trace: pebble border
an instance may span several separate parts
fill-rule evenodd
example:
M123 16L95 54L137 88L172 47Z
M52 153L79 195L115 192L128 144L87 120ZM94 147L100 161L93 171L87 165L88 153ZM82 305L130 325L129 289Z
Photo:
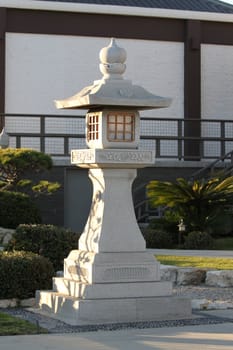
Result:
M70 333L92 332L103 331L111 331L131 329L161 328L168 327L177 327L190 326L207 325L214 324L233 323L233 317L229 318L207 315L209 316L204 315L204 312L193 312L193 315L197 317L190 319L172 320L162 321L130 322L107 324L89 325L75 326L69 325L61 321L53 319L44 315L38 314L25 309L19 308L11 308L7 309L0 309L0 312L6 313L20 318L28 321L34 324L47 330L49 334Z

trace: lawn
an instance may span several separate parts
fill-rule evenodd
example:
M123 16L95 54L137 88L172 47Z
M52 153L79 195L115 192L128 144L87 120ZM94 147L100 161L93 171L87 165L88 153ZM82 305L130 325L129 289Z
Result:
M27 321L23 320L20 319L4 313L0 313L0 336L13 335L34 334L42 333L46 333L48 332L44 329Z
M162 264L167 265L172 265L180 267L187 267L204 268L220 270L233 270L233 259L229 258L223 258L207 257L203 257L181 256L171 256L160 255L156 256L157 260Z
M233 250L233 237L226 237L222 238L219 238L214 240L214 244L213 249L218 250Z

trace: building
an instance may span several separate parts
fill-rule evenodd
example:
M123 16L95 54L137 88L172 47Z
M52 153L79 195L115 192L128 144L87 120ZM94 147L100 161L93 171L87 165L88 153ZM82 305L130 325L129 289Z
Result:
M197 161L201 167L200 161L215 159L233 149L232 131L233 127L233 7L217 0L198 0L194 1L180 0L84 0L74 1L0 0L0 113L3 113L0 120L0 130L4 126L11 137L10 146L31 147L53 154L63 177L64 166L68 165L67 157L61 161L61 155L68 155L70 149L84 147L83 139L75 137L84 133L83 122L72 117L78 113L73 111L70 118L60 118L68 113L56 110L53 101L73 94L100 77L98 66L98 52L109 41L109 37L116 37L119 45L127 49L127 77L159 95L172 97L173 102L170 108L144 113L145 118L148 113L161 120L149 125L147 121L142 125L143 132L142 147L156 147L157 156L163 159ZM163 178L168 173L162 168L147 169L139 176L138 185L154 176ZM65 166L66 171L65 182L66 190L73 192L72 168ZM70 208L78 204L71 203L65 198L66 205L65 222L68 226L73 219L69 218ZM193 164L186 162L179 165L177 169L182 169L183 174L193 172ZM157 132L158 136L165 137L157 147L156 140L147 139ZM60 117L40 120L37 115L60 115ZM179 130L182 132L182 144L178 142ZM31 117L12 116L12 114L27 114ZM177 123L178 118L183 120L180 129ZM46 134L43 140L35 134ZM68 139L64 139L64 134L72 135ZM200 143L200 138L206 138L205 142ZM178 155L182 146L182 157Z

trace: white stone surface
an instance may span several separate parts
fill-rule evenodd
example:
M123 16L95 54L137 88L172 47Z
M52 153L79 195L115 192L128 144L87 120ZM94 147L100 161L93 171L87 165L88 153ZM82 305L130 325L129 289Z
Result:
M207 271L206 280L206 285L212 286L227 287L232 287L233 285L233 271L231 270L221 270L217 271Z
M85 300L74 298L53 292L37 292L37 301L40 305L41 310L48 313L52 313L54 317L73 325L124 322L134 322L148 320L164 320L191 317L191 305L189 300L185 298L171 297L138 298L102 299L97 299Z
M192 299L191 303L193 311L194 310L207 310L209 303L210 302L206 299Z
M0 227L0 243L4 245L7 244L12 237L12 234L16 231L13 229L11 229Z
M22 307L34 307L35 305L35 298L31 298L23 299L11 298L13 299L0 299L0 308L14 308L19 306Z
M176 285L177 282L177 273L178 268L174 266L172 266L160 265L160 277L162 281L169 281Z
M192 299L191 303L193 311L194 310L221 310L232 309L233 307L233 303L222 301L217 300L215 301L210 300L206 299Z
M18 302L17 299L13 298L14 299L0 299L0 308L16 307Z
M100 252L141 252L145 251L145 241L138 226L136 219L132 200L131 185L136 176L136 169L89 169L89 176L93 184L93 197L89 217L85 227L84 231L79 240L79 249L83 251Z
M206 271L202 269L184 268L177 270L177 285L198 285L205 282L206 275Z
M72 296L76 298L89 299L97 299L128 298L149 297L166 296L170 296L172 292L171 283L169 282L141 282L113 283L100 283L90 284L80 283L76 281L68 279L62 278L53 278L53 291L65 295Z
M27 298L29 299L24 299L20 300L20 306L23 307L28 307L26 308L31 307L35 307L35 298Z
M145 151L126 149L83 149L79 150L71 150L71 163L82 167L95 168L99 167L104 168L138 168L143 167L154 164L155 155L153 151Z
M3 128L0 134L0 148L7 148L9 145L9 137L5 130L5 128Z
M86 143L89 148L94 149L112 148L119 149L137 149L139 145L140 137L140 118L139 114L137 110L127 109L119 109L119 111L116 107L112 109L105 109L102 111L90 111L86 115ZM113 140L109 139L109 134L110 128L108 124L108 118L109 118L115 121L116 116L121 119L121 121L128 119L128 131L129 140ZM89 138L89 121L91 118L98 119L98 128L94 131L95 137L97 133L99 138ZM112 125L114 131L113 134L115 138L115 125ZM121 130L123 132L123 124Z
M64 261L64 277L67 279L71 279L77 281L81 281L84 283L104 283L131 282L133 283L141 281L160 281L160 275L159 262L157 262L152 254L145 252L122 252L96 253L78 250L73 250ZM168 293L165 289L163 293Z
M99 106L103 105L110 106L116 106L116 98L118 95L119 103L117 105L125 107L132 106L136 107L140 110L144 110L152 108L157 108L168 107L171 103L171 99L153 95L153 94L148 92L143 88L137 85L132 85L130 80L117 81L112 80L108 81L107 79L105 80L94 81L93 85L88 86L79 92L75 95L63 100L56 100L55 103L57 108L88 108L91 106Z

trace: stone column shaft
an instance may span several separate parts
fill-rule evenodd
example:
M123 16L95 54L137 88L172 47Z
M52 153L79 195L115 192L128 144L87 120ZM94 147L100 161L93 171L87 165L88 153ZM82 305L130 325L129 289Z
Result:
M136 169L112 169L104 168L102 169L89 169L89 176L93 184L93 195L92 204L88 220L83 233L79 241L79 249L83 251L89 251L97 253L102 252L138 252L145 251L145 241L142 236L136 220L132 199L131 187L132 183L136 176Z

